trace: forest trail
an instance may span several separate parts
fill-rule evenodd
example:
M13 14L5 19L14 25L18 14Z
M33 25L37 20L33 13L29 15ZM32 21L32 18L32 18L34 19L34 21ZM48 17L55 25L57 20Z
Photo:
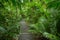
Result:
M28 32L29 28L26 23L25 20L23 20L19 23L21 24L20 31L21 29L20 34L20 35L18 40L32 40L32 35Z

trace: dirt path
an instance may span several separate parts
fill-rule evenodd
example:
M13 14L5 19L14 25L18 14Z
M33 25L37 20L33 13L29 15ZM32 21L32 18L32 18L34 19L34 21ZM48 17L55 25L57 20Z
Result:
M29 28L24 20L23 20L20 22L21 26L20 31L21 29L20 33L19 40L32 40L32 35L28 32Z

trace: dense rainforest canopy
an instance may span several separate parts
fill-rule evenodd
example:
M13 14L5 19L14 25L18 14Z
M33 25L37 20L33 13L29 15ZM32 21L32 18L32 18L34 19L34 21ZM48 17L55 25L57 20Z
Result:
M29 26L30 29L29 32L37 34L41 34L40 33L45 37L49 38L51 40L60 40L60 0L0 0L0 39L3 40L11 40L15 38L16 36L17 35L18 35L20 31L20 27L19 23L22 19L26 19L25 20Z

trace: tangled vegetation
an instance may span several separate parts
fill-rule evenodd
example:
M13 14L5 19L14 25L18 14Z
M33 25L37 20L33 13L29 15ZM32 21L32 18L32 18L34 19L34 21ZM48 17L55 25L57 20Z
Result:
M3 40L12 40L17 36L15 35L19 34L19 29L20 31L19 26L19 24L20 20L24 19L28 22L26 23L29 23L29 26L30 30L28 30L32 33L33 33L37 34L42 33L43 36L49 38L51 40L60 40L60 30L59 32L60 26L60 0L0 0L0 39Z

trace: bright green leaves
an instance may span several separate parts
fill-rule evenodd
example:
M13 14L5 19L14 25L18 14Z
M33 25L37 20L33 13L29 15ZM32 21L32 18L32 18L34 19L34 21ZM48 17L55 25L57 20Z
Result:
M58 39L60 38L55 35L45 32L44 31L43 35L51 40L60 40Z
M56 34L56 28L57 27L56 25L58 20L59 20L60 16L59 12L60 12L60 1L57 1L57 0L0 0L0 8L1 10L0 10L0 26L2 26L1 29L2 31L6 29L7 30L7 34L4 34L4 35L7 35L8 34L8 35L15 36L15 33L19 33L19 27L18 27L19 26L18 23L21 19L25 19L29 23L30 30L31 32L39 34L38 33L41 33L51 39L51 40L55 40L58 39L59 40L59 38L57 36L55 37ZM46 33L44 33L45 31ZM13 28L13 31L12 31ZM54 36L52 37L52 36ZM8 32L9 32L9 33ZM44 34L43 33L44 33ZM54 38L53 37L54 37Z
M0 26L2 26L0 27L0 31L3 31L1 32L3 34L0 34L1 35L0 38L2 40L4 39L4 40L10 40L11 39L11 40L15 38L17 34L19 34L19 31L20 31L19 22L21 18L21 16L20 16L20 8L19 9L17 4L18 4L18 1L17 0L14 1L14 0L8 0L8 1L6 0L6 1L3 0L3 1L0 2L2 4L0 6L1 6L1 10L0 10ZM14 4L14 3L17 3L17 4ZM2 6L2 5L4 5ZM14 29L12 30L12 29ZM5 30L7 30L5 31ZM13 38L13 37L15 37ZM2 8L3 7L3 8ZM3 32L3 33L2 32ZM8 37L7 37L8 36ZM11 38L10 38L11 37Z
M56 19L59 13L58 13L59 10L57 11L58 8L59 6L60 5L59 2L57 0L42 0L40 1L40 0L38 0L36 1L36 0L33 0L31 2L27 2L22 4L22 8L23 10L22 10L22 14L23 14L25 20L26 19L26 21L28 21L28 23L30 23L30 30L31 32L39 34L38 33L44 33L45 32L49 33L49 35L48 34L47 35L45 34L46 36L48 35L48 38L50 38L51 40L54 40L54 39L59 39L57 36L55 37L56 34L56 22L58 21ZM55 38L52 38L52 36ZM23 4L25 4L24 6ZM51 35L50 35L51 32ZM57 9L56 8L57 8ZM23 18L23 17L22 17ZM54 35L53 34L54 34Z
M55 0L43 0L46 4L50 3L51 2Z

